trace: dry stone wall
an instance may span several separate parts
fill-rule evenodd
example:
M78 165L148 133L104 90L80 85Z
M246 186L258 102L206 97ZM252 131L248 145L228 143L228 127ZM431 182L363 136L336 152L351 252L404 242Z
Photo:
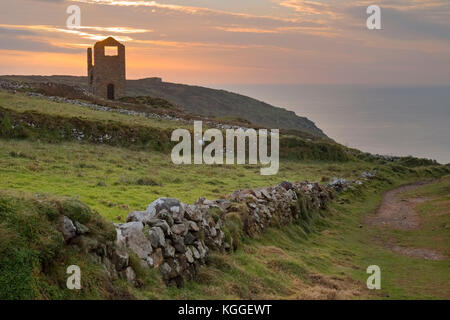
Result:
M193 204L189 205L172 198L161 198L154 201L143 211L130 212L125 223L115 225L116 236L114 241L114 228L110 230L112 239L102 240L85 225L64 215L59 217L57 228L62 234L66 244L78 246L95 261L102 265L111 279L123 278L135 285L139 285L131 261L130 252L137 256L144 267L159 269L165 282L170 285L182 286L186 281L193 280L200 266L206 263L211 251L229 252L238 248L240 238L244 236L253 237L263 232L270 226L279 226L296 222L308 228L312 219L324 209L337 192L342 192L376 177L377 171L363 173L360 180L351 181L335 178L326 186L308 182L283 182L276 186L256 189L237 190L225 198L212 201L201 197Z
M239 190L233 193L226 198L212 201L200 197L195 204L189 205L172 198L160 198L153 202L143 211L132 212L128 215L126 223L116 224L118 248L127 248L135 253L141 260L142 265L146 267L159 268L167 284L181 286L185 281L192 280L195 276L199 267L205 263L211 250L215 250L224 252L231 251L237 247L238 238L243 235L253 237L273 225L284 225L299 220L307 222L322 209L326 208L327 204L333 197L333 189L314 183L305 182L301 183L294 183L284 182L276 186L258 189Z

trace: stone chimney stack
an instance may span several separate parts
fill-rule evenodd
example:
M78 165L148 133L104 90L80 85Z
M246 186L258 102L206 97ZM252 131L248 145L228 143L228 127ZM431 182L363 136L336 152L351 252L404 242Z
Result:
M88 70L88 74L90 74L93 67L92 54L92 48L88 48L87 51L87 56Z

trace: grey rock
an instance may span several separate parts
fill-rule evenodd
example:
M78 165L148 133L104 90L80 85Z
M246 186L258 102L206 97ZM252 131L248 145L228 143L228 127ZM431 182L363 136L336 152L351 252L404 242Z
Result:
M282 182L278 185L280 186L286 190L294 189L293 188L293 187L292 183L285 181Z
M115 267L112 262L109 259L105 258L104 258L100 260L102 264L107 273L112 280L116 280L118 278L118 274Z
M205 247L202 243L201 241L197 241L195 244L195 245L199 252L201 258L205 258L207 253L207 249Z
M155 217L148 220L149 221L145 224L152 227L157 225L158 224L162 222L166 222L163 220Z
M116 247L112 254L112 263L114 264L117 271L121 271L125 269L129 264L129 255L125 247L120 246L116 246Z
M140 222L131 222L127 223L118 225L118 232L120 232L119 237L124 237L126 242L127 247L128 247L140 257L141 259L146 260L146 258L152 254L153 250L150 242L145 236L143 232L143 224Z
M134 270L130 267L129 267L125 269L124 273L125 277L129 283L134 284L135 284L136 278L136 274Z
M219 229L218 232L218 237L220 240L224 240L225 239L225 235L223 231Z
M212 201L207 199L203 199L203 202L201 204L211 207L217 207L217 203L216 201Z
M264 188L265 189L261 189L261 191L262 195L266 197L266 198L270 200L272 199L272 195L271 197L269 190L268 192L268 189Z
M201 210L198 206L194 205L187 205L185 211L185 215L187 219L197 222L201 222L203 219L203 214Z
M187 260L189 263L193 263L194 261L193 253L192 252L190 248L188 247L186 250L185 255L187 259Z
M59 218L58 225L58 229L62 234L66 242L70 241L72 239L76 236L76 228L72 221L72 220L65 216L63 216Z
M377 172L376 170L372 172L366 171L364 171L361 175L363 178L368 179L372 179L376 177Z
M127 222L140 222L144 224L149 224L155 216L155 215L147 211L133 211L135 212L131 212L127 217Z
M166 243L166 245L163 250L163 256L166 258L171 258L175 257L175 248L171 245L168 243Z
M190 248L193 254L194 258L198 260L199 259L201 258L199 251L193 246L190 247Z
M254 189L256 190L253 190L253 192L254 196L258 198L262 198L262 193L258 190Z
M165 238L163 230L159 227L153 227L149 230L148 239L149 239L152 246L154 248L164 247L166 243L165 240Z
M190 245L193 244L196 239L196 237L190 232L188 232L184 238L184 242L186 245Z
M153 267L154 267L154 261L152 257L147 257L145 261L147 262L148 266Z
M184 253L186 250L186 246L185 246L183 237L177 236L172 238L174 248L175 248L177 252L182 253Z
M162 229L164 233L164 235L169 236L167 237L171 236L172 232L170 227L168 223L164 220L159 220L159 222L153 225L156 227L158 227Z
M171 229L172 232L177 235L181 235L185 233L187 230L187 229L185 224L176 224L172 226Z
M166 210L171 213L175 215L182 214L184 214L184 211L182 210L182 206L179 200L178 199L170 198L159 198L153 202L147 207L146 211L150 213L151 214L158 215L158 213L162 210Z
M74 226L75 224L76 232L79 236L80 235L86 234L90 232L89 228L82 224L76 221L75 220Z
M160 269L160 271L164 279L170 279L171 277L172 269L168 263L163 263Z
M342 191L346 191L349 186L350 186L350 182L343 178L341 178L333 177L333 178L327 186L339 192Z
M226 212L232 207L232 203L228 200L221 199L217 200L215 200L222 211Z
M189 230L191 230L197 232L199 231L199 227L198 227L197 223L196 223L193 221L188 221Z
M257 206L254 202L249 202L248 201L247 206L254 209L258 207Z
M172 226L174 224L174 220L171 214L168 210L163 209L158 213L158 217L166 222L169 226Z
M196 200L195 204L198 205L202 205L206 199L205 197L200 197Z

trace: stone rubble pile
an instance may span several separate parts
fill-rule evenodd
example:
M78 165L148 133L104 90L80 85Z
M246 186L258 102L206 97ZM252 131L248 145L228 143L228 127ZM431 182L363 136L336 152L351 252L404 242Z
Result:
M31 89L31 86L27 84L13 81L0 80L0 89L9 91L15 93L19 90L27 90Z
M360 180L348 180L344 178L333 177L331 181L327 184L327 187L336 191L337 192L344 192L348 190L350 188L352 188L352 185L361 185L364 183ZM365 180L374 179L377 175L377 170L372 170L374 171L364 171L361 175L362 179Z
M336 191L339 192L344 192L351 186L352 182L347 180L344 178L333 177L331 181L327 184L327 187L331 188Z
M377 175L378 171L376 169L372 171L364 171L361 175L365 180L366 178L366 180L375 178Z

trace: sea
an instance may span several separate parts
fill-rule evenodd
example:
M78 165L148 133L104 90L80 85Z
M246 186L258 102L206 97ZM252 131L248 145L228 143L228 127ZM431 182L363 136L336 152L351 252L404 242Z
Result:
M344 145L375 154L402 156L410 155L422 158L434 159L443 164L450 163L450 86L434 87L392 87L349 85L308 85L288 84L276 85L268 84L242 85L230 84L215 87L249 96L276 106L294 111L297 115L309 118L331 138Z

